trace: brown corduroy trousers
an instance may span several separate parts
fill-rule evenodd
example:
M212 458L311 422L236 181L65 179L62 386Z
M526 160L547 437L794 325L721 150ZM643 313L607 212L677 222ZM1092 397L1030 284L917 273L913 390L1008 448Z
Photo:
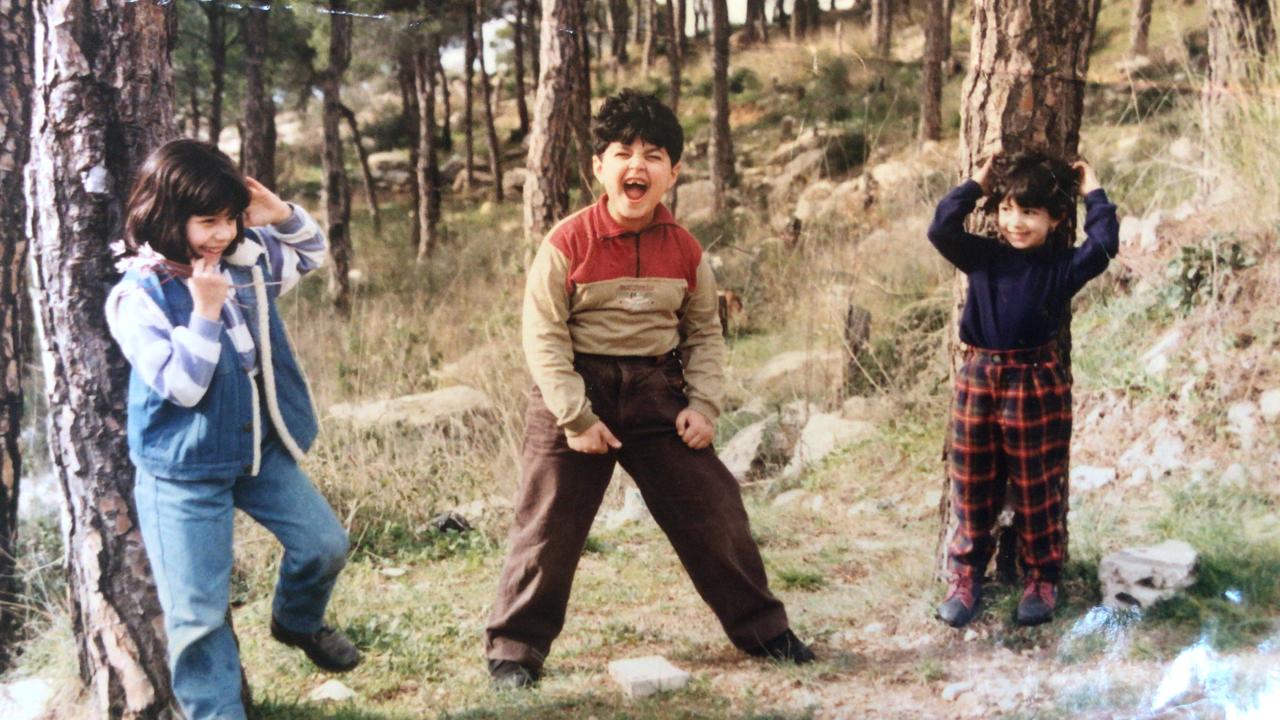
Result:
M634 479L654 519L668 537L701 597L712 609L731 641L741 649L755 647L789 628L784 605L770 593L762 560L750 531L738 484L710 447L693 451L676 434L674 419L687 404L680 365L673 355L656 358L613 358L578 355L574 368L583 376L593 410L620 440L622 448L599 456L572 451L536 387L532 390L526 420L522 476L508 551L485 636L486 654L490 660L512 660L538 669L563 626L572 581L593 520L618 461Z

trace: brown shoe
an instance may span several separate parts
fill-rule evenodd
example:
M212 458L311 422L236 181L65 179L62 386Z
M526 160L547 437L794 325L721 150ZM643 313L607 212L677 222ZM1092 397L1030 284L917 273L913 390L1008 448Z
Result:
M976 613L981 599L982 591L982 580L976 573L966 570L953 572L944 601L937 607L937 616L953 628L962 627L970 622Z
M1039 625L1052 619L1056 603L1057 593L1055 584L1037 580L1029 580L1026 585L1023 594L1016 611L1016 623L1023 626Z
M303 650L306 655L317 667L330 672L346 672L357 666L361 660L360 652L344 633L327 625L313 633L297 633L284 628L273 617L270 624L270 632L272 637L283 644Z

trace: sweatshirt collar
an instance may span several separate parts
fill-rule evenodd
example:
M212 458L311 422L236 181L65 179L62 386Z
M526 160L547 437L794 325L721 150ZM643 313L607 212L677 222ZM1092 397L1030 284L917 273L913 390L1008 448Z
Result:
M613 218L608 209L608 194L602 194L592 209L594 223L599 229L599 238L604 239L632 235L638 235L660 226L677 224L673 215L661 202L656 206L653 217L648 225L638 231L628 229L622 226Z

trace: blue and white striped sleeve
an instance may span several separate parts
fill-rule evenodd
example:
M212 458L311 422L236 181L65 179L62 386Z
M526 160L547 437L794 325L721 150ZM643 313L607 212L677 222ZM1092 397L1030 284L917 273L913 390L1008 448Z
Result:
M293 288L304 275L323 264L327 251L327 239L314 219L301 207L290 202L294 212L288 219L278 224L254 229L265 245L271 276L269 280L277 284L278 294L282 294Z
M189 326L173 326L164 312L140 285L125 280L115 286L108 297L106 311L109 329L127 359L149 387L166 400L183 407L193 407L201 401L211 383L221 352L220 335L223 322L209 320L193 313Z

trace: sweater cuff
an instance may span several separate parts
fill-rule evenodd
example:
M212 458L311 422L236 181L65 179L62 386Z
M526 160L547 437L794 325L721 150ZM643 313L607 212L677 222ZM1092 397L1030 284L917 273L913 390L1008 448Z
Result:
M1103 188L1098 188L1084 195L1084 200L1086 205L1105 204L1109 204L1109 199Z
M189 324L189 329L202 339L212 342L217 343L219 339L222 328L222 323L220 319L217 321L212 321L200 315L193 313Z
M575 418L568 422L564 426L564 430L567 436L575 436L580 435L592 426L600 419L588 408Z
M300 215L297 206L292 203L287 203L290 207L292 211L289 217L285 220L279 223L274 224L271 226L278 234L289 235L299 232L304 227L304 221Z
M697 399L689 399L688 408L697 411L714 424L718 420L719 412L715 406L707 402Z
M968 178L955 188L955 193L960 196L978 198L984 194L982 187L979 183L971 178Z

